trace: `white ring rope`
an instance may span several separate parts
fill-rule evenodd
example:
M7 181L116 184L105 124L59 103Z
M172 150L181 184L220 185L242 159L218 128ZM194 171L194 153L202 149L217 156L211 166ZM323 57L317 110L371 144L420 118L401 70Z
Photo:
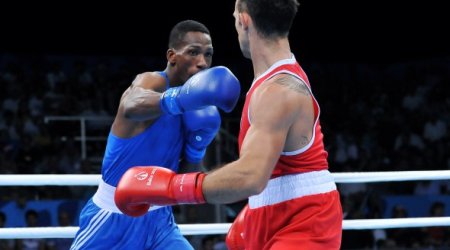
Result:
M406 181L427 180L437 180L450 179L450 170L435 170L431 171L397 171L375 172L364 172L342 173L332 173L336 183L353 183L376 182ZM41 186L45 185L64 186L94 186L98 185L102 175L86 175L76 174L72 175L66 174L49 174L47 175L0 175L0 186Z
M63 186L97 186L101 179L101 175L92 175L70 174L60 174L20 175L0 175L0 186L42 186L46 185Z
M450 179L450 170L434 171L408 171L374 172L348 173L333 173L336 183L386 182L397 181L434 180ZM44 185L65 186L96 186L101 179L101 175L0 175L0 186L40 186ZM343 230L383 229L392 228L420 227L441 226L450 226L450 217L424 217L420 218L373 219L347 220L343 220ZM73 238L79 227L41 227L27 228L23 228L0 228L0 239L33 238ZM226 234L231 224L229 223L213 223L211 224L180 224L179 227L184 235Z
M336 183L347 183L380 182L405 181L428 180L441 180L450 179L450 170L435 170L431 171L396 171L374 172L363 172L341 173L332 173Z
M343 230L385 229L396 228L443 226L450 226L450 217L424 217L422 218L408 218L386 219L371 219L349 220L343 220ZM35 227L33 228L0 228L0 239L33 238L73 238L78 230L78 227ZM180 224L179 226L183 235L199 235L222 234L226 234L232 223L212 223L210 224Z

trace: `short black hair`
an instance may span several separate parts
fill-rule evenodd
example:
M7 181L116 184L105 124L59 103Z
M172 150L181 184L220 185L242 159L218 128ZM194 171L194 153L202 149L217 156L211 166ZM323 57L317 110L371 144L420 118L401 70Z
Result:
M208 28L203 24L197 21L191 20L185 20L176 24L172 29L170 33L169 40L168 44L169 48L177 48L181 45L186 34L186 33L191 32L201 32L210 35L210 32Z
M246 11L252 18L256 29L260 34L267 38L287 37L298 9L299 4L297 0L239 0L237 7L239 12Z

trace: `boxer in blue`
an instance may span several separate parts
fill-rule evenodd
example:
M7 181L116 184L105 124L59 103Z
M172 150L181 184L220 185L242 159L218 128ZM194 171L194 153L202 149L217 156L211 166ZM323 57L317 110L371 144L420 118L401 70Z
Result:
M87 202L80 215L80 227L70 249L178 249L194 249L182 235L175 221L170 206L154 206L138 205L130 208L126 216L115 206L114 195L118 181L130 167L142 165L156 165L165 166L172 171L178 172L180 162L199 166L209 144L214 138L220 126L220 115L217 107L229 113L236 105L240 92L239 80L226 68L221 66L210 68L212 62L213 48L209 30L201 23L191 20L186 20L175 25L170 34L167 55L167 68L160 72L148 72L138 75L130 86L122 95L117 113L109 134L102 166L102 180L95 195ZM137 179L145 179L145 173L135 175Z

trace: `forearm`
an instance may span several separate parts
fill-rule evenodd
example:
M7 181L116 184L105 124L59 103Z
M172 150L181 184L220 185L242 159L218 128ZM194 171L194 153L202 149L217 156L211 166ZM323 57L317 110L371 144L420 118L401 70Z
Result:
M274 133L263 133L266 131L253 129L248 131L246 139L241 150L241 154L239 159L216 170L210 173L205 177L203 185L203 193L208 203L230 203L242 200L254 195L261 193L267 185L280 154L282 147L283 136L267 136Z
M254 171L247 167L242 167L243 161L238 160L213 171L207 174L203 182L203 193L205 198L208 203L219 204L224 204L231 203L243 200L250 196L258 194L262 189L264 185L261 185L260 179Z
M157 117L161 114L160 105L160 101L161 93L149 89L145 89L140 87L131 87L124 96L122 101L123 105L124 115L127 119L138 121L142 121L152 119Z

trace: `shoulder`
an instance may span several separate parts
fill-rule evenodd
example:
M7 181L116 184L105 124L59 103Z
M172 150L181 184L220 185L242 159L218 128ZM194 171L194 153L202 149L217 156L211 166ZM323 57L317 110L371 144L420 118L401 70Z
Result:
M269 86L271 84L277 86L278 86L285 91L295 93L306 96L310 96L311 94L309 88L305 82L301 79L300 78L290 74L282 73L283 74L278 74L271 78L267 80Z
M297 102L303 100L310 100L311 96L311 93L309 88L303 80L299 78L289 74L281 73L283 74L278 74L268 79L256 89L253 98L258 99L277 100L277 103L282 103Z
M142 72L144 73L137 74L132 83L133 88L134 87L141 87L147 89L152 89L156 91L164 91L166 87L166 79L158 72Z
M311 104L311 94L309 89L305 82L298 78L289 74L278 74L267 80L254 91L250 105L250 112L254 114L258 114L258 110L262 114L273 112L278 118L291 120L291 118L298 116L303 110L303 109Z

